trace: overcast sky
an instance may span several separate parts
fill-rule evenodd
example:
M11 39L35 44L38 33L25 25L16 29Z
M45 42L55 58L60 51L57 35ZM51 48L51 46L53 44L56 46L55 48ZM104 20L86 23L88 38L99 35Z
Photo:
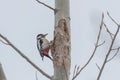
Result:
M43 62L37 50L36 43L36 35L40 33L46 33L50 34L46 37L50 40L54 39L53 38L54 22L54 12L49 9L38 3L34 0L1 0L0 3L0 33L7 37L14 45L18 48L35 63L42 69L46 72L51 75L53 75L53 65L52 63L49 59L45 58ZM74 66L77 64L81 66L87 61L88 57L92 54L98 31L102 12L106 13L105 14L105 20L110 29L114 32L116 28L114 27L116 27L109 19L106 14L107 11L113 16L118 23L120 22L120 9L119 11L120 5L120 1L118 0L71 0L70 6L71 22L71 36L72 44L71 57L72 61L71 66L71 75L72 77ZM15 51L9 46L5 45L0 42L0 63L2 63L3 68L7 78L7 80L35 80L35 74L36 70ZM103 46L99 48L95 55L95 56L90 64L81 74L77 79L78 80L96 80L99 71L95 64L101 65L105 56L108 45L110 42L110 38L107 34L107 33L103 32L101 42L105 40L106 40L106 46ZM120 56L118 53L118 56L113 60L107 64L101 78L101 80L120 80L120 75L119 77L120 71ZM40 0L42 1L54 7L54 0ZM38 80L48 80L47 78L42 75L38 71ZM116 39L115 47L119 46L120 38L118 37L117 41Z

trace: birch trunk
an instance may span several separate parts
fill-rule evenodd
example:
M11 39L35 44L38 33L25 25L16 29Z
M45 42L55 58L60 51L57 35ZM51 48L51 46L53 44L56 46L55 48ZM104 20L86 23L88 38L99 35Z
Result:
M51 52L52 50L52 55L54 59L53 63L54 65L54 73L53 80L69 80L70 71L71 61L70 52L71 48L70 33L70 21L69 6L69 0L55 0L55 7L56 11L55 16L55 26L54 35L54 39L52 48Z
M1 63L0 64L0 80L6 80L5 74L4 74Z

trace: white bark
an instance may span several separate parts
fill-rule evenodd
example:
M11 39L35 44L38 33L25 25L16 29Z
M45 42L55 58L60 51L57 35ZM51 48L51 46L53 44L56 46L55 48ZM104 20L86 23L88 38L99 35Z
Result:
M55 27L57 25L58 21L62 18L69 18L66 20L69 20L70 16L69 10L70 12L69 7L69 0L55 0L55 8L57 11L55 15ZM69 25L68 24L68 26L69 26Z
M54 73L53 80L69 80L70 70L71 61L70 52L71 45L70 42L70 24L69 20L70 22L69 7L69 0L55 0L55 8L57 12L55 14L55 27L54 36L54 40L52 48L52 55L54 59L53 63L54 65Z

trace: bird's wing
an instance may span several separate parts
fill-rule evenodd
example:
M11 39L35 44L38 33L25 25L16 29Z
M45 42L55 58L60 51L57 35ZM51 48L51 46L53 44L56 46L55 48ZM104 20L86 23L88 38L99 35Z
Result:
M39 41L38 39L37 43L37 47L41 57L43 57L44 56L41 51L42 51L41 48L42 41L41 40Z
M49 48L49 42L46 38L42 38L41 42L42 44L42 50L45 50ZM43 40L44 42L45 43L42 42Z
M47 57L51 60L53 61L53 59L48 55L44 55Z

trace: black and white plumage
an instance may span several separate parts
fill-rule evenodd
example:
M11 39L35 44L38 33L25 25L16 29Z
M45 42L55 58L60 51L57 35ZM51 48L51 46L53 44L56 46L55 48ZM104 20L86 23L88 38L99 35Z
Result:
M37 47L41 57L42 57L42 61L44 57L45 56L52 60L52 59L49 55L49 48L50 50L49 41L44 37L48 34L42 35L44 34L38 34L37 37Z

